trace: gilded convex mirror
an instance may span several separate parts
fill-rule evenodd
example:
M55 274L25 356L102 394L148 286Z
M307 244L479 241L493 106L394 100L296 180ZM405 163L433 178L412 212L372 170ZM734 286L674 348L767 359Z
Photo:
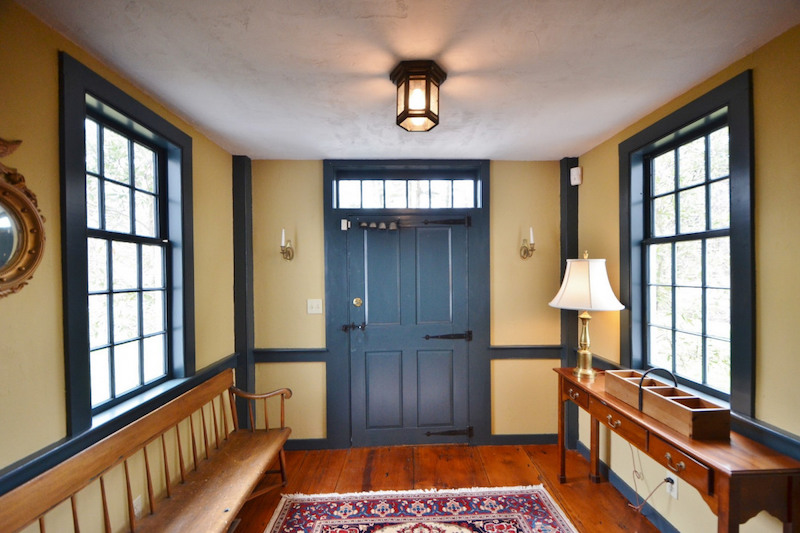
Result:
M45 239L44 218L40 213L35 194L27 188L23 175L15 169L7 167L0 162L0 298L19 291L31 278L42 257ZM6 141L0 138L0 158L9 155L18 147L21 141Z

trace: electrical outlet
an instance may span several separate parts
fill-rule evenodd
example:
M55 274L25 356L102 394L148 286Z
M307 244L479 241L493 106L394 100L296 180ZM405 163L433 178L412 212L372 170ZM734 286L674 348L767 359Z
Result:
M671 482L666 482L665 485L667 493L674 499L678 500L678 477L673 473L667 470L666 479L671 480Z
M141 518L143 514L143 500L142 495L138 495L133 501L134 514L137 518Z

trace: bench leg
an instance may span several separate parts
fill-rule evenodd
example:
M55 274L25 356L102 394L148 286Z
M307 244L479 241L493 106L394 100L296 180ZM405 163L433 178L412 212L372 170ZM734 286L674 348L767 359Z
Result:
M286 470L285 451L281 448L278 459L279 461L279 470L270 470L265 472L264 476L271 474L281 473L281 483L277 483L266 486L262 488L258 488L249 495L247 499L248 501L264 494L278 488L285 486L288 480Z
M286 467L285 453L282 447L279 453L279 458L280 470L282 481L282 486L286 485L288 480L287 476Z

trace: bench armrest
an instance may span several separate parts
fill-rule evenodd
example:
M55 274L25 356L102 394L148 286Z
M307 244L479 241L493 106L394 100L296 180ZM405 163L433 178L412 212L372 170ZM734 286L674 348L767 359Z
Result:
M269 418L267 406L267 399L275 397L280 397L280 429L285 428L285 400L292 397L292 391L287 388L283 388L264 393L250 393L232 386L229 390L232 411L236 413L236 397L242 398L246 401L250 423L250 430L255 432L255 411L254 407L261 401L264 418L264 429L270 429ZM239 428L238 417L234 416L234 426L237 431Z

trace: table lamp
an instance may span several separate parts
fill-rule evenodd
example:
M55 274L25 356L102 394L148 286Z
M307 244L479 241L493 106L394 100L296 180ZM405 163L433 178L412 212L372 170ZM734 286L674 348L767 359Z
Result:
M568 310L576 310L580 312L578 316L581 322L581 329L579 338L578 363L573 373L580 378L594 379L596 373L592 367L592 354L590 350L589 323L591 317L588 311L616 311L624 309L624 305L620 303L614 294L608 278L605 259L588 259L588 252L584 252L584 259L568 259L562 284L554 299L548 304L552 307Z

